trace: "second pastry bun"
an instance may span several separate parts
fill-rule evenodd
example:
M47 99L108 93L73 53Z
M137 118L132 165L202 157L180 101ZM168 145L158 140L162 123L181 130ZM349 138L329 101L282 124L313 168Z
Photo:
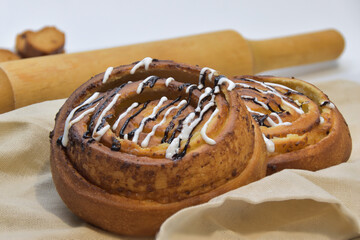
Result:
M272 151L268 151L268 165L267 174L271 174L281 170L290 168L295 169L304 169L313 171L339 164L348 160L350 156L352 145L349 129L342 115L336 107L322 91L313 85L299 79L268 76L238 76L233 79L248 109L253 117L258 123L265 137L265 141L270 141L273 145Z

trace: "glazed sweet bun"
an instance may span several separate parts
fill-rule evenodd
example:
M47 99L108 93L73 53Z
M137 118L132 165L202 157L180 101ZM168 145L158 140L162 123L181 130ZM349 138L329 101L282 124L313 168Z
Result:
M336 107L322 91L311 84L294 78L284 78L269 76L236 76L233 80L236 84L236 89L241 95L242 100L245 102L247 109L258 124L264 135L264 139L268 144L268 163L267 174L271 174L287 168L312 170L313 171L332 166L347 161L350 155L352 147L350 133L347 125L342 115Z
M182 208L206 202L216 196L262 178L266 175L267 153L266 144L260 128L242 100L242 96L234 82L210 68L203 68L167 61L146 58L141 61L115 68L110 67L106 71L92 78L76 90L68 99L57 114L54 129L51 133L51 170L58 193L69 208L81 218L106 230L120 234L135 236L151 236L156 233L163 221Z

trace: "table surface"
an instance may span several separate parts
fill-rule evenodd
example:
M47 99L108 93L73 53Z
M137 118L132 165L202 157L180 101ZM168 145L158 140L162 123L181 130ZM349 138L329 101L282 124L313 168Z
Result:
M14 49L15 39L17 34L27 29L37 30L47 25L54 25L66 33L66 51L69 53L124 45L227 29L234 29L248 39L263 39L316 31L332 28L336 29L342 33L346 42L345 50L338 60L329 62L269 71L264 73L282 76L292 76L312 82L335 80L340 79L360 82L360 1L355 0L341 1L312 0L296 1L275 0L271 1L248 1L184 0L180 1L152 0L123 1L107 0L98 1L90 0L69 0L57 1L35 0L30 1L20 0L0 0L0 7L3 11L0 16L0 48Z

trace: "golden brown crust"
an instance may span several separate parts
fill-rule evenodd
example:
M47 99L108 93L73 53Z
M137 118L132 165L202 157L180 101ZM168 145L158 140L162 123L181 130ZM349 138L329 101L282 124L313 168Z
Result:
M151 100L147 114L152 111L161 96L165 95L173 100L177 95L185 97L187 93L181 86L185 82L197 84L201 68L167 61L153 61L147 71L140 67L133 75L128 73L135 64L115 68L105 85L101 82L105 74L99 74L83 85L71 95L58 114L51 140L51 167L54 181L60 195L71 210L80 217L91 223L107 230L121 234L143 236L154 235L164 220L180 209L193 205L203 203L216 196L261 178L266 174L266 152L261 132L244 107L237 91L228 91L225 85L221 86L221 93L217 95L214 100L221 114L211 120L208 129L208 135L216 141L216 145L210 145L204 142L199 133L201 128L209 117L211 112L204 114L204 120L195 129L186 153L181 159L169 159L164 157L168 143L160 143L157 138L147 147L143 148L134 143L119 136L119 129L114 131L108 130L98 142L85 137L91 116L85 117L70 128L69 135L69 142L64 148L58 141L64 133L65 120L72 110L96 91L106 98L100 100L95 108L105 108L116 92L119 95L113 109L108 112L108 122L113 124L114 120L113 115L119 115L130 104L128 99L135 99L142 104L147 98ZM152 75L161 77L153 87L144 89L141 95L136 92L139 82ZM190 106L190 110L195 108L201 94L200 90L194 90ZM113 151L109 145L115 137L121 144L121 151ZM172 81L166 86L166 78L171 76L182 82ZM111 90L129 81L133 81L117 91ZM140 120L134 118L131 124L138 127ZM94 110L94 121L99 118ZM205 99L204 105L210 101ZM183 148L185 142L180 142ZM143 130L148 133L149 129Z
M26 57L26 37L28 33L33 32L29 30L28 30L21 33L16 36L16 45L15 45L17 53L21 56L24 57Z
M20 55L25 58L55 54L64 52L65 38L65 34L54 27L45 27L40 30L36 32L32 31L26 31L22 33L17 35L16 42L16 49L19 54Z
M244 83L243 79L249 78L260 82L280 84L290 88L301 93L286 93L286 89L278 90L284 92L287 98L294 100L293 105L304 110L305 114L297 114L287 109L288 114L280 114L283 121L291 122L292 124L288 126L260 126L263 133L275 143L275 151L267 154L269 155L267 175L286 169L304 169L314 171L335 165L347 161L350 155L352 147L350 133L347 125L342 115L324 93L313 85L309 83L293 78L283 78L268 76L237 76L235 78L238 83ZM252 90L241 89L242 94L255 94L263 101L268 103L277 101L278 104L285 108L276 96L265 95ZM246 102L247 106L254 109L253 103ZM269 111L263 113L269 114ZM275 118L272 119L277 122ZM272 108L276 109L276 106Z
M68 207L77 215L88 222L109 231L124 235L139 236L151 236L155 234L165 220L173 214L183 208L203 203L219 195L262 178L265 174L266 163L264 154L265 150L262 144L261 134L257 128L255 135L256 139L254 147L255 151L247 166L240 175L223 185L207 193L176 202L162 204L153 201L137 200L120 196L116 194L112 194L90 183L82 177L68 160L66 156L56 144L55 141L52 141L51 162L51 167L53 179L58 192L61 197Z
M6 49L0 49L0 62L4 62L14 60L20 59L20 57L16 54Z

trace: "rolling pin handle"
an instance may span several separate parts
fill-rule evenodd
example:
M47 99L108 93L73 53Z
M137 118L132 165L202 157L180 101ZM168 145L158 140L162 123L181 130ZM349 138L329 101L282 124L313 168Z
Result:
M256 41L248 41L252 51L254 64L253 67L254 72L257 73L268 70L287 67L331 60L335 59L341 55L345 44L343 36L337 31L332 29L323 31L292 36Z
M0 67L0 114L15 109L15 105L14 98L13 90L10 82L4 70Z

